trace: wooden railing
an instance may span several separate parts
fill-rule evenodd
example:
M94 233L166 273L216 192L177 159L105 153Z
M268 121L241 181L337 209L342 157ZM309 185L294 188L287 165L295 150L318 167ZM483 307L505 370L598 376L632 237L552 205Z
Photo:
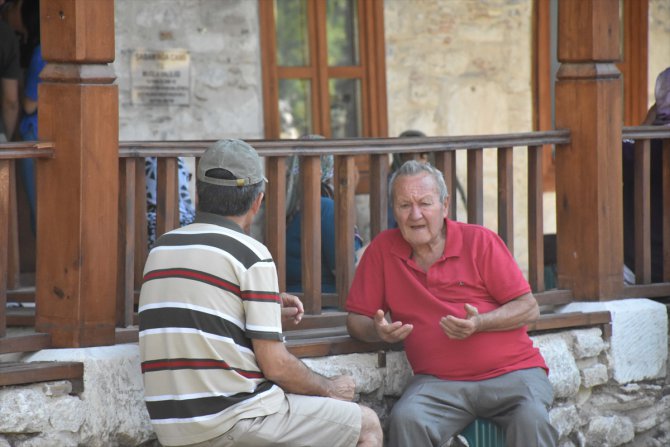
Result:
M285 286L286 259L285 174L287 156L296 155L300 157L303 198L302 248L303 252L303 299L307 313L303 322L287 335L288 345L296 355L307 356L380 349L385 346L359 343L349 338L344 328L344 303L354 272L353 238L355 213L354 194L355 170L354 157L363 154L370 155L370 238L385 229L387 220L389 153L431 153L437 167L443 170L450 192L456 192L456 154L460 151L465 154L467 169L465 216L459 216L454 199L449 212L451 218L480 224L484 223L484 149L497 152L497 232L510 248L514 250L514 220L513 179L513 151L526 151L528 163L528 277L543 312L542 318L528 328L533 331L608 324L609 314L552 314L552 309L573 300L571 290L545 290L544 283L542 154L552 146L569 142L569 131L558 131L459 137L384 138L374 139L249 141L264 158L268 180L265 204L265 242L276 261L281 289ZM142 271L147 252L146 233L146 202L144 158L156 157L158 161L157 198L157 234L178 227L177 172L177 157L198 159L212 141L172 141L168 142L121 142L119 150L119 219L117 319L117 342L137 340L135 313ZM320 240L319 157L325 154L334 154L336 162L335 178L337 274L337 294L321 293L321 247ZM51 157L55 153L50 144L26 144L9 147L3 144L0 154L0 206L0 219L11 216L9 184L9 160L24 157ZM0 339L0 353L34 350L49 346L49 336L34 333L27 336ZM670 284L662 283L624 287L622 296L655 296L670 295ZM625 130L625 138L669 138L669 134L658 129L629 128ZM0 312L1 330L6 329L4 305ZM0 295L4 299L8 288L0 284ZM3 261L1 272L9 272L8 261Z
M634 140L634 185L633 200L634 204L635 254L634 265L629 266L634 270L636 280L635 285L628 285L624 287L622 297L670 297L670 208L668 198L670 198L670 128L666 126L639 126L637 127L624 127L622 133L624 140ZM663 270L661 282L652 283L651 273L652 241L652 208L650 201L652 193L657 195L660 191L652 191L652 155L651 140L656 140L657 147L662 153L661 157L657 152L654 162L661 163L660 172L662 180L656 179L656 187L662 188L663 205L660 218L662 222L662 236Z

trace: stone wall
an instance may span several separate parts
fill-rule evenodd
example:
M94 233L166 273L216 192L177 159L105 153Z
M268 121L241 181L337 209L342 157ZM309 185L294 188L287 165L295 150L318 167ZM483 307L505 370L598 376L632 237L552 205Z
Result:
M533 336L533 340L544 356L550 369L549 378L554 388L555 400L550 412L551 421L561 435L559 447L592 446L660 447L670 445L670 380L667 375L668 359L668 320L666 306L643 298L602 303L578 303L567 306L563 312L609 310L613 320L611 337L604 336L600 328L577 329ZM80 445L99 447L157 445L142 399L142 387L137 344L81 349L47 350L24 357L23 361L71 360L85 362L84 392L72 395L70 382L61 382L0 388L0 447L74 447ZM306 365L325 375L350 374L356 378L359 401L375 409L385 425L390 410L411 374L404 352L389 352L385 354L361 354L305 359Z

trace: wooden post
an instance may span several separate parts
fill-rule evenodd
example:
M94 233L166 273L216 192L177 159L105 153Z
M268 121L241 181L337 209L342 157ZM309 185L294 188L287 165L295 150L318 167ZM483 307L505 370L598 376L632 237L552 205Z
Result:
M55 159L37 161L37 188L39 200L37 212L37 229L36 330L50 333L55 347L77 347L114 344L117 258L118 169L118 91L111 63L114 59L114 0L41 0L40 9L42 53L47 65L41 75L43 82L39 88L38 101L39 139L55 142Z
M558 57L561 64L556 85L556 127L571 130L571 143L556 147L558 279L559 288L570 288L577 300L604 300L616 296L622 287L623 252L622 231L622 143L621 138L622 116L622 79L615 64L620 57L619 22L619 0L559 0Z

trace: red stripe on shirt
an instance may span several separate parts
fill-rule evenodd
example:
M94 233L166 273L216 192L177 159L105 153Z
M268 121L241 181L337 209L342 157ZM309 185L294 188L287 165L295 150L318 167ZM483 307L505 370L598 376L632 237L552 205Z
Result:
M163 370L186 369L221 369L230 370L235 372L246 378L253 379L264 378L263 374L260 372L243 370L230 367L226 362L213 360L201 359L167 359L161 360L143 362L141 368L143 373Z
M218 277L201 272L185 269L166 269L162 270L156 270L148 272L144 277L144 281L147 281L160 278L164 278L179 277L191 279L209 283L236 294L240 296L240 291L239 287Z

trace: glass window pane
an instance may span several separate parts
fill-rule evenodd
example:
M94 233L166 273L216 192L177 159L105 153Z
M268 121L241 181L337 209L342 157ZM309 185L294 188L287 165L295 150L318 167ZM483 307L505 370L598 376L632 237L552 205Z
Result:
M277 62L279 66L305 66L309 65L309 52L307 18L307 0L275 0L275 21L277 52Z
M333 138L344 138L357 137L361 136L362 127L361 122L360 79L330 79L329 84L331 133Z
M299 138L300 136L312 133L311 105L311 93L309 80L295 79L279 79L279 104L280 126L280 138L292 139Z
M328 0L327 7L327 31L328 53L328 66L353 66L359 64L358 43L359 41L358 30L357 0Z

